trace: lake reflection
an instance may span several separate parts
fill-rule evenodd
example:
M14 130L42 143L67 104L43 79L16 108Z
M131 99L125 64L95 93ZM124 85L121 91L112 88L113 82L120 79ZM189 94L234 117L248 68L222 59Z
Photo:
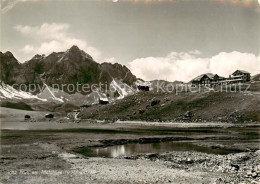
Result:
M231 152L235 152L226 149L218 148L212 149L214 148L198 146L188 142L164 142L162 143L141 144L134 144L118 145L107 147L96 148L91 148L91 154L92 156L96 156L113 157L111 158L122 156L130 156L135 154L146 153L158 153L174 151L194 151L207 153L220 154L228 154Z

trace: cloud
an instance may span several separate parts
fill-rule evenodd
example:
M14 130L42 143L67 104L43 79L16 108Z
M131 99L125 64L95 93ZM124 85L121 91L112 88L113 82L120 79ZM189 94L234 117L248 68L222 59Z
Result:
M35 48L33 46L29 45L25 45L23 49L22 50L25 54L29 54L33 52L34 52Z
M0 4L1 6L1 13L3 14L7 12L13 8L18 2L17 0L2 0Z
M195 51L185 53L185 52L176 53L178 52L172 52L165 57L152 57L140 58L136 59L129 63L130 68L133 74L145 80L150 80L159 79L171 81L178 80L182 81L187 82L199 75L203 73L216 73L226 77L237 69L247 70L253 74L260 73L260 56L257 57L253 54L236 52L236 51L228 53L224 52L210 58L204 58L198 57L201 52Z
M35 40L40 43L38 44L28 44L24 46L21 50L24 54L49 54L54 51L58 52L60 51L64 51L71 47L72 45L76 45L83 50L90 54L94 59L98 59L100 57L101 53L98 49L92 46L88 45L86 41L76 38L69 32L70 26L69 24L59 23L45 23L39 26L19 25L15 26L14 28L23 35Z
M221 75L227 76L232 73L236 69L246 70L252 73L253 74L260 73L260 56L258 56L258 57L253 54L249 53L243 53L235 51L230 53L222 52L218 54L219 55L213 56L210 60L210 70Z
M1 13L3 14L7 12L13 8L18 4L16 3L25 2L36 2L41 1L39 0L2 0L0 1ZM41 0L42 1L44 0ZM46 1L48 0L45 0Z

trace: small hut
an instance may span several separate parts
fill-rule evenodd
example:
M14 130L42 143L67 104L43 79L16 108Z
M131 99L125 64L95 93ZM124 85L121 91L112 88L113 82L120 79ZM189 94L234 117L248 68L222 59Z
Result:
M46 114L45 117L47 119L53 119L54 117L54 115L50 113L48 114Z
M149 91L150 89L151 88L147 85L138 85L137 87L139 91Z
M104 104L109 104L109 102L108 98L99 98L99 104L106 105Z

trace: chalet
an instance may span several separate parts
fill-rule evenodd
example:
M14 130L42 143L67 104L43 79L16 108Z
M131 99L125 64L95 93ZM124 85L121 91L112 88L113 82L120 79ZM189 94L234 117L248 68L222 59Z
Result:
M212 87L217 86L218 86L224 83L226 79L225 77L220 76L216 74L215 74L211 81L211 86L214 86Z
M137 87L139 91L149 91L150 89L151 88L147 85L138 85Z
M225 80L225 78L220 76L216 74L208 73L200 75L199 76L195 78L191 81L193 87L194 86L209 86L218 85L220 82Z
M191 80L192 86L207 86L212 87L222 85L238 83L242 83L247 82L251 80L251 76L249 72L242 70L237 70L228 77L230 78L225 78L220 76L216 74L208 73L200 75L192 80L192 82Z
M247 82L251 80L251 76L249 72L242 70L237 70L229 76L229 79L228 77L226 81L228 84L237 83L242 83Z
M109 104L109 102L108 98L99 98L99 104L106 105L104 104Z
M150 91L151 83L146 81L137 80L135 83L136 86L139 91Z

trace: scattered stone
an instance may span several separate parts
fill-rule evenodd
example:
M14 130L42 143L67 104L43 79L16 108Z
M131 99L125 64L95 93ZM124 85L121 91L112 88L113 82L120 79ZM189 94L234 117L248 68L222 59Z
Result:
M231 165L232 169L230 170L234 171L238 171L240 167L238 165L232 164Z
M186 163L189 164L193 163L193 160L192 159L188 157Z
M160 100L154 100L151 102L151 106L154 106L159 104L160 102Z
M254 172L251 174L253 178L255 178L259 175L255 172Z
M189 119L193 117L194 116L192 112L191 111L187 111L184 115L184 119Z
M144 109L139 109L139 114L142 114L146 111Z
M25 115L24 118L25 122L26 121L31 119L30 115Z

